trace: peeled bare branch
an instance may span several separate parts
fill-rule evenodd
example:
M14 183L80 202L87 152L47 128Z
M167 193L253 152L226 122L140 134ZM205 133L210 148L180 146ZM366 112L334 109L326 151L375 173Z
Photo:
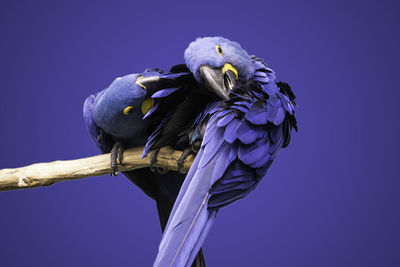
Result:
M79 179L94 176L99 176L111 173L110 154L103 154L101 155L73 160L56 161L47 163L39 163L19 168L9 169L4 169L0 170L0 191L46 186L62 181L66 181ZM119 171L125 171L142 168L150 166L150 162L149 157L141 159L143 147L124 150L123 156L123 164L117 166ZM168 147L161 149L157 156L157 160L154 166L170 170L177 170L177 163L183 152L174 150ZM189 169L194 159L194 155L190 155L185 161L182 171L187 172Z

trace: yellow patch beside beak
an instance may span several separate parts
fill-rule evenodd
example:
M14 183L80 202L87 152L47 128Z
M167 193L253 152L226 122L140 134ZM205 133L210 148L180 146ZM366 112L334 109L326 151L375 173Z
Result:
M141 110L143 114L144 115L148 113L146 112L149 112L154 106L154 99L149 98L145 100L144 100L141 106Z
M223 67L222 69L222 73L225 74L225 72L229 71L228 70L232 71L235 75L236 79L238 79L238 72L230 63L226 63Z
M141 79L143 79L143 75L140 75L137 79L135 83L141 87L146 90L146 86L142 85L140 82Z

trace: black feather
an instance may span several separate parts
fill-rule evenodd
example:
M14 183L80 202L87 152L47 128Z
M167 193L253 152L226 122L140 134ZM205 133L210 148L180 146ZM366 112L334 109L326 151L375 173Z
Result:
M185 72L189 73L191 72L189 68L184 64L177 64L179 65L174 65L170 70L171 73L180 73Z
M290 142L291 136L291 131L293 127L298 132L297 121L293 110L293 114L291 115L287 113L283 122L284 142L282 146L284 148L288 146ZM280 92L288 97L292 104L296 107L295 99L296 97L293 92L291 88L288 83L282 82L278 82L276 83L278 87Z
M206 89L197 83L192 74L175 79L176 85L180 89L163 98L155 99L155 105L159 104L157 110L147 118L153 125L159 125L161 121L166 120L165 124L154 139L155 139L150 148L151 151L166 146L170 146L175 149L182 150L186 148L190 145L189 136L191 128L197 116L205 109L208 104L216 99L216 96ZM176 65L174 71L185 70L186 66L182 65Z

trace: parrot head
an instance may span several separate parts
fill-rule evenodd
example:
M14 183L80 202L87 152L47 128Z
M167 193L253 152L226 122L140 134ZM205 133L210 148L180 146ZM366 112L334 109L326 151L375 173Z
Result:
M239 79L248 80L254 75L255 69L253 62L247 52L237 43L222 37L205 37L203 38L199 38L192 42L185 51L184 56L186 65L193 74L197 82L205 85L210 90L214 92L223 99L229 99L229 94Z
M104 129L104 131L117 137L124 138L128 138L134 136L138 136L146 130L147 122L142 120L143 116L153 107L153 99L145 99L146 94L146 90L140 86L136 81L142 77L140 74L133 74L122 77L116 78L106 90L97 102L94 108L93 117L97 125Z

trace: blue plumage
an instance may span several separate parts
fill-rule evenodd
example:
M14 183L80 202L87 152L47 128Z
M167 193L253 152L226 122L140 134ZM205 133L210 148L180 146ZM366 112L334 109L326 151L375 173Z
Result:
M167 75L156 69L150 69L141 74L128 75L116 80L106 89L88 98L84 106L84 118L90 134L102 152L109 152L115 144L121 142L128 147L146 145L142 156L167 144L176 149L191 148L198 153L182 186L183 177L170 173L163 177L145 170L132 171L125 174L147 194L156 200L162 228L166 227L154 266L190 266L197 254L213 223L220 208L248 195L265 175L282 147L286 147L289 143L292 128L297 129L294 114L295 107L294 96L289 86L283 82L275 83L275 72L271 69L259 58L251 56L236 43L221 37L207 37L198 39L190 44L185 53L185 65L175 65ZM198 266L204 266L201 251L197 262Z
M100 127L97 125L93 118L93 113L95 105L100 97L101 97L105 90L101 91L94 95L91 95L85 100L83 108L83 115L85 124L89 134L100 151L108 151L112 148L108 148L106 142L105 142L98 137L101 136L100 130L101 131Z
M131 74L114 80L110 85L97 100L93 112L93 118L97 125L109 134L119 138L130 138L134 136L137 138L146 138L146 126L147 122L142 120L143 115L141 111L141 107L146 95L146 91L135 83L140 74ZM124 114L124 110L131 105L132 109L128 114ZM141 140L137 140L137 143L142 143Z
M293 95L286 86L282 93L275 82L275 72L269 68L258 58L249 56L238 44L220 37L198 39L189 45L185 52L185 62L199 83L204 84L223 99L212 104L199 116L192 128L195 129L206 128L201 146L177 198L162 239L154 266L190 266L215 219L219 209L249 194L266 174L268 169L282 147L287 145L292 127L296 127L296 122L293 116L294 112ZM228 64L233 67L230 74L224 69ZM237 71L237 81L232 81L234 72ZM206 71L199 70L205 65L209 67ZM220 67L222 75L217 72Z
M222 37L206 37L204 38L199 38L192 42L185 51L184 58L187 66L191 71L198 82L202 82L199 72L200 66L205 65L209 65L213 67L221 67L228 62L232 64L238 71L240 78L247 80L253 76L255 68L251 61L251 59L245 50L241 48L240 44L231 41ZM217 46L220 46L222 52L222 56L217 50Z
M114 80L109 87L94 95L89 96L84 103L83 112L84 119L89 133L97 146L102 153L115 152L115 147L124 148L136 147L145 145L147 139L150 133L154 131L158 131L164 124L165 120L157 121L158 125L142 119L145 114L149 116L157 109L157 105L153 108L154 100L150 99L151 95L157 96L157 94L165 97L178 89L164 89L174 83L174 79L181 77L183 73L176 74L172 73L165 74L161 71L156 69L149 69L140 74L131 74ZM147 168L123 172L126 176L156 202L162 231L164 229L176 198L184 179L184 175L174 172L169 172L162 175ZM196 267L204 266L204 260L202 252L200 252L196 262ZM111 156L111 166L113 166L113 156Z
M153 94L152 97L153 98L162 98L167 96L173 93L179 89L180 88L170 88L166 89L160 90Z
M162 71L150 69L141 74L131 74L114 80L109 87L94 95L89 96L84 103L83 114L88 131L95 143L102 153L109 153L117 143L121 143L125 148L143 146L145 143L150 132L154 130L148 122L142 119L145 112L151 107L151 103L146 105L149 98L145 89L137 83L138 77L149 77L162 75ZM151 172L147 169L141 169L125 172L123 172L128 178L142 189L147 195L156 200L158 208L162 228L164 228L168 218L171 209L183 180L183 176L172 172L165 175ZM123 112L129 106L134 107L128 112Z

